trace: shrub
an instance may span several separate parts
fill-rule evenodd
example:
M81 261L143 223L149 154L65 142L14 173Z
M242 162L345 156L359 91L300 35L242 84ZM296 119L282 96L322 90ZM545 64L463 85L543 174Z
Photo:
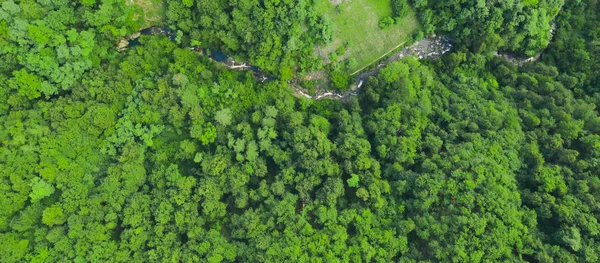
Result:
M388 16L388 17L383 18L379 23L379 27L382 29L386 29L393 24L394 24L394 20L393 18Z

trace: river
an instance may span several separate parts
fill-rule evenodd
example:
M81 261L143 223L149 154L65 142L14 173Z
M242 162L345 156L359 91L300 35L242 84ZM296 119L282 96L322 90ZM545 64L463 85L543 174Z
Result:
M301 87L295 84L295 82L290 83L294 91L297 96L309 98L317 100L324 99L330 99L346 101L351 97L356 96L361 93L363 85L364 85L369 77L377 75L380 69L384 67L389 63L398 60L409 57L413 57L420 60L423 59L433 59L449 52L452 48L451 41L446 37L434 35L421 40L393 54L385 60L381 61L372 69L358 75L354 78L354 82L347 91L341 93L329 90L325 90L317 91L314 96L309 95L307 91Z
M354 82L347 91L341 93L336 91L326 90L319 91L314 95L309 95L306 89L298 85L297 79L289 80L288 85L293 88L295 96L318 100L325 99L329 99L345 101L354 96L360 94L363 85L369 77L377 74L381 68L391 62L408 57L414 57L420 59L426 59L438 57L450 51L452 47L451 42L447 38L440 36L432 36L416 42L412 45L401 50L395 53L385 60L380 62L374 69L360 74L355 77ZM234 70L251 70L257 81L262 82L276 80L278 79L267 74L257 67L244 62L239 62L220 51L208 49L202 49L195 47L189 48L202 55L206 55L212 60L223 65L228 68ZM176 41L176 34L171 30L165 27L154 26L154 27L144 29L129 36L121 38L117 45L120 52L130 47L140 45L139 38L140 35L152 35L159 34L167 36L172 41Z

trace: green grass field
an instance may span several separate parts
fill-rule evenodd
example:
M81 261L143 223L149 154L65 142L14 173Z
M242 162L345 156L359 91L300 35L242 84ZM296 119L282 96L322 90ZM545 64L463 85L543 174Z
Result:
M127 0L126 4L130 6L136 7L137 5L136 15L134 18L142 17L144 22L141 29L156 25L162 25L164 22L165 12L162 0Z
M316 0L316 11L322 14L326 12L332 20L333 24L333 41L327 45L316 49L316 53L324 58L326 62L329 62L329 54L336 51L338 48L346 43L348 44L344 56L338 57L339 62L348 57L356 58L359 64L354 68L348 69L350 73L362 68L372 63L385 54L409 39L413 31L419 27L415 14L412 11L400 22L384 30L380 29L378 24L381 19L392 14L391 5L391 0L348 0L335 7L329 0Z

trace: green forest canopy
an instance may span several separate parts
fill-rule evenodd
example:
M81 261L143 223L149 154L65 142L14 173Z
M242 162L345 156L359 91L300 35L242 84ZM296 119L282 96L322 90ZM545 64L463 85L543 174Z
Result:
M247 58L267 70L292 78L297 66L306 70L319 59L312 54L313 45L327 40L321 17L313 13L313 1L191 0L165 2L166 22L184 35L180 45L161 35L141 36L139 45L118 53L115 42L145 26L138 9L121 1L0 0L0 177L0 262L452 262L598 262L600 253L600 203L600 119L597 108L600 103L600 6L596 0L486 2L410 1L427 32L451 34L457 42L456 50L432 62L409 58L392 63L367 80L361 93L348 101L297 99L285 81L257 82L250 71L231 71L187 48L192 40ZM545 49L551 20L556 21L556 34L539 61L518 67L492 53L497 49L529 54ZM443 21L455 21L452 27L442 25ZM529 24L535 16L539 23Z

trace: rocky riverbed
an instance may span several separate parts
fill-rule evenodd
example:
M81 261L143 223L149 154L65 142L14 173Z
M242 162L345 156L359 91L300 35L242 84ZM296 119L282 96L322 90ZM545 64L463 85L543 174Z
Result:
M317 91L314 96L309 95L307 90L299 86L294 82L289 83L294 90L294 94L299 97L311 98L316 100L325 99L332 99L346 101L351 97L360 94L362 87L370 76L375 76L379 71L382 68L389 63L398 60L409 57L413 57L417 59L429 59L437 57L449 52L452 48L452 44L448 38L441 36L432 36L414 43L414 44L399 51L393 54L388 58L383 61L379 62L375 68L366 72L359 74L354 78L354 82L348 90L342 93L326 90ZM308 74L319 76L324 74Z
M391 62L408 57L413 57L419 59L428 59L438 57L448 52L452 49L452 45L448 38L440 36L431 36L415 43L393 54L388 58L381 62L373 69L358 75L354 78L354 82L348 90L342 93L329 90L321 90L312 95L304 88L298 85L297 79L289 80L288 85L293 88L295 96L318 100L323 99L330 99L346 101L351 97L359 94L368 77L376 75L380 69ZM189 48L195 51L200 55L207 56L212 60L223 65L228 68L234 70L251 70L258 81L263 82L277 79L261 71L258 67L251 65L246 62L239 62L232 58L227 56L221 52L213 50L202 49L195 47ZM173 42L175 39L175 34L167 28L154 26L120 39L117 44L117 48L122 51L128 48L139 44L138 38L142 35L160 34L168 36ZM313 73L309 73L310 78L326 78L327 76L324 71L320 71Z

